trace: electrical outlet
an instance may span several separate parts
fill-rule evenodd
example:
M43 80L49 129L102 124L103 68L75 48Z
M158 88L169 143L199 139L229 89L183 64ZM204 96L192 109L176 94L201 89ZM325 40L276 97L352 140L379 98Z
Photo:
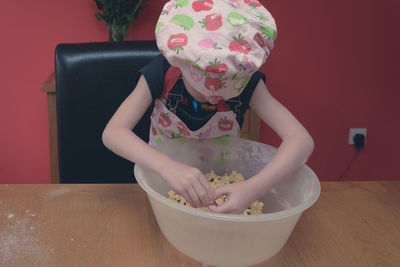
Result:
M363 143L366 143L367 131L367 129L365 128L350 128L349 139L349 144L354 145L354 137L356 134L360 134L364 135L365 139L365 142Z

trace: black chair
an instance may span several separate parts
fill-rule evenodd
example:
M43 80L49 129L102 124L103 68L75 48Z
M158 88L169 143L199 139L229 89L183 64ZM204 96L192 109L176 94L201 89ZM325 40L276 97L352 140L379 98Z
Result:
M137 71L159 54L155 41L126 41L120 42L84 43L72 44L59 44L55 51L55 62L57 109L58 131L58 147L60 183L129 183L136 182L133 170L134 164L114 154L105 147L102 142L102 133L107 123L124 99L132 92L137 82ZM133 130L136 134L146 142L148 141L150 122L149 118L153 107L151 106L141 120Z

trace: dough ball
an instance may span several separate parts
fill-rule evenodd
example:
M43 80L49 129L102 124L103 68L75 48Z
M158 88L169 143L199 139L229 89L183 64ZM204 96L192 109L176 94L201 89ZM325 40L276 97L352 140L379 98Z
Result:
M222 176L217 176L213 170L209 171L211 172L204 174L209 183L212 190L214 190L218 187L224 186L230 184L239 182L244 181L243 175L233 170L230 175L226 173ZM242 215L249 215L262 214L264 204L260 201L256 200L247 208L242 212ZM168 193L168 197L169 199L178 203L184 205L191 207L191 205L180 195L176 193L171 189ZM218 204L216 205L221 205L227 201L227 197L225 194L214 201ZM205 211L209 211L208 207L201 207L196 209Z

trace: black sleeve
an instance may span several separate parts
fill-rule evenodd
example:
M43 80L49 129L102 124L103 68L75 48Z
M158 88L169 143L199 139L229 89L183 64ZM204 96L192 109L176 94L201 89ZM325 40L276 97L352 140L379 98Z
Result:
M141 74L143 75L149 87L153 100L157 98L161 97L165 79L165 74L169 67L170 66L168 62L161 53L160 55L156 57L153 61L138 71L137 78L138 80Z
M262 79L265 83L266 81L266 77L264 73L257 71L252 76L246 87L240 95L240 100L242 101L244 113L249 107L249 104L252 96L258 84L260 79Z

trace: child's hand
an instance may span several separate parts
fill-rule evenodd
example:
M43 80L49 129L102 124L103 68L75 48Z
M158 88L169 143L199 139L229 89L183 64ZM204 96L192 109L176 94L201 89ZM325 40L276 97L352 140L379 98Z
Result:
M210 186L202 173L199 169L178 162L174 162L173 164L164 169L161 173L161 175L170 187L174 191L179 194L193 207L206 207L212 203L214 199L214 194L211 190Z
M214 212L236 214L240 214L248 207L255 201L254 196L254 192L247 187L246 181L242 182L235 183L220 187L215 189L214 194L214 201L218 198L223 195L227 195L227 201L223 204L219 206L214 202L212 205L209 205L209 209Z

